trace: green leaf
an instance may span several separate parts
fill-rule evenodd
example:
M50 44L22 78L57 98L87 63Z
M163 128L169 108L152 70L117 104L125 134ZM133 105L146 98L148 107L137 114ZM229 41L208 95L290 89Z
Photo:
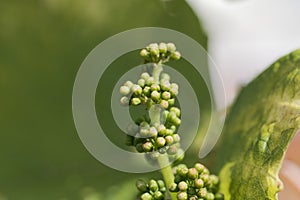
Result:
M225 200L261 200L270 200L277 199L277 194L282 188L282 183L279 179L278 174L287 148L300 126L300 49L283 57L273 64L265 71L242 90L233 106L227 119L219 146L217 160L217 168L220 172L220 176L221 182L220 189L225 195Z

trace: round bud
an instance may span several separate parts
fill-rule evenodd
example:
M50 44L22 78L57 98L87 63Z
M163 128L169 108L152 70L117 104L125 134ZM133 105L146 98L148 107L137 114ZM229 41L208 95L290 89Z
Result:
M139 179L136 181L136 185L137 189L141 192L145 192L148 191L147 183L141 179Z
M153 146L151 142L144 142L146 143L142 144L142 147L145 152L150 152L153 148Z
M194 169L195 167L200 174L202 173L204 169L205 169L207 168L203 165L199 163L197 163L194 165Z
M162 93L162 98L166 100L168 100L172 97L171 96L170 92L166 91Z
M147 192L143 194L142 194L140 198L142 199L140 200L153 200L153 199L152 195Z
M133 84L131 81L126 81L124 84L124 86L126 86L130 88L134 85Z
M163 188L165 188L165 184L163 180L157 180L157 183L160 189Z
M163 194L161 191L156 191L153 195L154 199L157 200L163 200L164 199L164 195Z
M190 168L188 171L188 177L191 179L196 179L198 176L198 171L194 168Z
M151 86L154 82L154 78L153 77L149 77L146 81L146 85Z
M171 106L175 104L175 99L173 98L168 100L169 106Z
M174 140L172 136L169 135L165 137L166 144L169 145L173 144Z
M180 200L187 200L188 199L188 195L187 192L179 192L177 195L177 199Z
M176 127L177 126L173 125L169 128L174 132L176 131Z
M136 95L141 95L142 94L142 90L143 90L141 87L141 86L134 84L131 88L132 92Z
M175 60L179 60L181 58L181 54L177 51L176 51L171 54L171 58Z
M169 91L171 89L171 85L169 81L169 80L162 79L160 82L160 86L163 91Z
M144 127L140 129L140 135L145 138L148 137L149 137L150 133L149 135L149 128Z
M157 84L155 83L151 85L151 91L160 91L160 86Z
M159 137L156 139L156 143L158 147L162 147L165 146L166 142L166 141L163 137Z
M126 106L130 105L129 104L129 98L124 96L124 98L123 96L120 100L121 105Z
M172 146L171 145L167 151L168 154L171 155L175 155L176 154L178 150L177 146L173 145Z
M170 52L175 52L176 50L176 46L172 43L167 43L167 50Z
M140 78L145 80L145 81L150 77L149 73L145 72L141 74Z
M187 166L182 164L183 165L179 165L177 169L177 174L183 177L184 177L188 174L188 170Z
M176 97L177 96L179 92L178 93L178 89L174 88L170 88L170 90L169 90L172 96L172 97Z
M187 191L188 187L188 185L185 181L181 181L180 183L179 181L178 187L180 191Z
M167 47L166 43L162 43L164 42L160 43L158 48L159 48L160 53L164 54L167 53Z
M172 135L174 142L175 143L179 143L180 141L180 136L177 134L173 134L175 135Z
M219 178L215 175L210 175L210 180L213 185L217 185L219 182Z
M130 88L126 86L124 86L124 85L120 87L120 94L124 95L128 95L130 92Z
M160 104L161 108L166 109L170 106L169 105L168 101L164 100L161 100Z
M169 185L169 190L172 192L177 192L178 190L177 184L175 183L171 183L170 187Z
M170 75L166 73L162 73L161 76L161 80L165 80L170 81Z
M173 133L174 133L172 129L166 129L166 135L173 135Z
M207 174L201 174L199 178L201 178L204 182L205 184L208 183L209 179L209 175Z
M197 187L199 189L203 187L204 185L204 184L203 180L198 178L199 179L195 179L194 181L194 185L196 189Z
M158 134L161 136L165 135L166 131L166 127L162 124L160 124L157 128Z
M150 96L151 92L151 88L149 86L145 86L147 87L144 87L143 92L145 96Z
M148 46L148 47L151 55L158 57L159 57L159 51L158 44L157 43L153 43Z
M168 117L169 111L165 110L164 110L161 115L161 120L164 124L165 123ZM170 104L169 103L169 105L170 105Z
M160 98L160 93L158 91L154 91L151 93L151 97L153 101L158 101Z
M152 179L150 180L148 186L149 184L149 189L154 192L158 190L158 185L156 181Z
M158 133L155 127L151 126L153 127L150 127L149 132L149 136L152 137L157 137Z
M202 188L198 190L200 191L197 192L197 196L201 198L206 198L207 194L207 189L206 188Z
M188 199L191 200L198 200L198 197L196 196L192 196Z
M137 82L140 87L144 87L145 85L145 80L143 79L139 79L138 82Z
M142 49L140 52L140 56L144 58L147 58L149 54L149 53L146 49Z
M139 105L141 102L142 101L138 98L132 98L131 100L131 104L134 105Z
M170 107L170 111L175 113L177 117L180 117L181 112L179 108L176 107L172 107L171 109Z
M214 194L209 192L208 194L207 192L206 199L209 200L214 200L215 198Z

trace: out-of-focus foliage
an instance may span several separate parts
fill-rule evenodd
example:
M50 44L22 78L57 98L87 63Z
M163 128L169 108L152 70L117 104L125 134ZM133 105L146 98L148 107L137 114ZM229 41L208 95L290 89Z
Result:
M17 200L29 200L40 199L45 200L62 199L107 199L110 193L118 193L118 186L110 187L131 179L135 175L118 172L102 165L88 153L78 138L73 122L71 107L71 101L73 82L77 71L81 63L88 53L100 42L108 37L125 30L138 27L151 26L156 26L174 29L191 36L205 46L206 39L195 16L185 3L180 0L166 1L153 0L149 1L134 0L120 1L98 0L30 0L23 1L17 0L0 0L0 109L0 200L10 199ZM123 187L135 187L129 186L123 183Z

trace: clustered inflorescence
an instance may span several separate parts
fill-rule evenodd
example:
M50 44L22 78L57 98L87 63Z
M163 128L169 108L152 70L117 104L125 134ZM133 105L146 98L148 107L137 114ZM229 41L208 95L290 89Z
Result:
M171 83L170 75L163 73L163 63L167 62L172 59L177 61L181 56L173 43L154 43L141 50L140 54L144 60L145 64L152 69L152 73L146 72L142 73L136 84L129 81L125 82L120 88L120 92L122 96L120 100L121 104L125 106L144 106L150 114L135 121L135 126L131 126L128 131L130 132L128 144L135 147L138 152L145 153L146 158L151 161L157 162L161 156L167 156L167 159L172 160L180 161L184 158L184 153L180 146L180 137L177 132L181 122L181 111L179 107L176 103L179 87L176 83ZM167 184L162 180L157 180L151 179L148 183L140 179L135 183L139 191L138 200L164 200L166 196L168 200L169 198L166 194L171 191L174 195L171 199L175 199L177 195L177 200L224 200L223 194L217 193L218 189L219 181L218 177L209 173L208 169L199 163L195 163L194 167L190 168L183 164L173 167L173 175L170 167L169 172L170 178L163 177Z
M170 186L169 190L172 192L177 192L177 199L180 200L223 200L224 198L221 193L217 193L218 189L219 181L218 177L210 174L209 170L203 165L197 162L192 168L188 168L185 164L181 164L173 168L173 172L175 176L174 183Z
M135 146L137 151L147 153L146 156L155 159L161 154L167 153L175 159L181 158L183 152L180 148L179 141L180 143L180 137L177 133L178 128L181 123L181 119L180 118L181 112L179 108L175 106L175 101L179 88L177 84L170 82L170 76L166 73L159 74L159 77L155 77L147 72L143 72L140 77L136 84L135 84L130 81L125 82L120 88L120 92L123 96L120 101L122 105L134 105L132 106L144 105L152 113L151 109L155 110L159 112L159 122L145 117L144 119L136 121L137 129L130 130L130 132L134 132L134 136L130 136L129 145ZM150 44L147 48L142 50L141 53L146 62L151 61L156 61L153 67L162 67L157 63L163 63L170 59L180 59L180 54L176 50L175 44L170 43L166 44L162 43L160 44Z

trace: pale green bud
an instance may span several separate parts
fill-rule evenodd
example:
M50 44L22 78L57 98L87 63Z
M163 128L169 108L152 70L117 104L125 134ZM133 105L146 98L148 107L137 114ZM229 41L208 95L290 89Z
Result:
M149 181L148 186L149 184L149 189L154 192L158 190L158 185L156 181L152 179L152 180Z
M158 48L159 48L160 53L164 54L167 53L167 44L162 42L163 43L160 43Z
M149 77L146 81L146 85L151 86L154 82L154 78L153 77Z
M141 196L141 200L153 200L153 199L152 195L147 192L147 193L142 194Z
M140 87L144 87L145 85L145 80L143 79L139 79L138 82L137 82Z
M168 101L164 100L161 100L160 105L163 109L167 109L169 106L169 105Z
M126 86L124 86L124 85L120 87L120 94L124 95L128 95L130 92L130 88Z
M151 97L153 101L157 102L160 98L160 93L158 91L154 91L151 93Z
M196 179L198 176L198 171L194 168L190 168L188 172L188 177L192 179Z
M187 191L188 187L188 185L185 181L181 181L180 183L179 181L178 187L180 191Z
M165 146L166 142L165 138L161 137L159 137L156 139L156 143L158 147L162 147Z
M157 128L159 135L162 136L166 134L166 127L162 124L160 124Z
M168 145L169 145L173 144L174 140L172 136L169 135L165 137L166 143Z
M180 117L181 111L180 113L180 109L176 107L172 107L171 109L170 107L170 111L175 113L177 117Z
M142 94L142 90L143 90L141 87L141 86L134 84L131 89L133 93L137 95L141 95Z
M149 132L149 136L152 137L157 137L158 133L155 127L150 127Z
M179 60L181 58L181 54L177 51L176 51L171 54L171 58L175 60Z
M126 81L124 84L124 86L126 86L130 88L134 85L133 84L131 81Z
M136 185L137 189L141 192L145 192L148 191L147 185L148 184L141 179L139 179L136 181Z
M196 189L197 187L199 189L203 187L204 185L204 184L203 180L198 178L199 179L195 179L194 181L194 185Z
M175 98L170 99L168 100L169 106L171 106L175 104Z
M188 195L187 192L182 192L184 191L180 192L177 194L177 199L180 200L187 200L188 199Z
M166 91L162 93L162 98L166 100L168 100L172 97L171 96L170 92Z
M145 49L142 49L140 52L140 56L144 58L147 58L149 56L149 52Z
M120 100L121 105L125 106L129 105L129 98L124 96L124 98L123 96Z
M162 73L161 76L161 80L165 80L170 81L170 75L166 73Z
M150 152L152 150L153 146L151 142L145 142L142 146L143 150L146 152Z
M154 91L160 91L160 86L159 85L154 83L154 84L151 85L151 90Z
M172 43L167 43L167 50L170 52L175 52L176 50L176 46Z
M149 73L145 72L143 73L142 73L140 77L142 77L140 78L145 80L145 81L150 77Z
M137 105L141 104L141 100L138 98L132 98L131 101L132 106L133 105Z
M145 86L147 87L144 87L143 91L144 95L149 96L150 96L151 92L151 88L149 86Z

